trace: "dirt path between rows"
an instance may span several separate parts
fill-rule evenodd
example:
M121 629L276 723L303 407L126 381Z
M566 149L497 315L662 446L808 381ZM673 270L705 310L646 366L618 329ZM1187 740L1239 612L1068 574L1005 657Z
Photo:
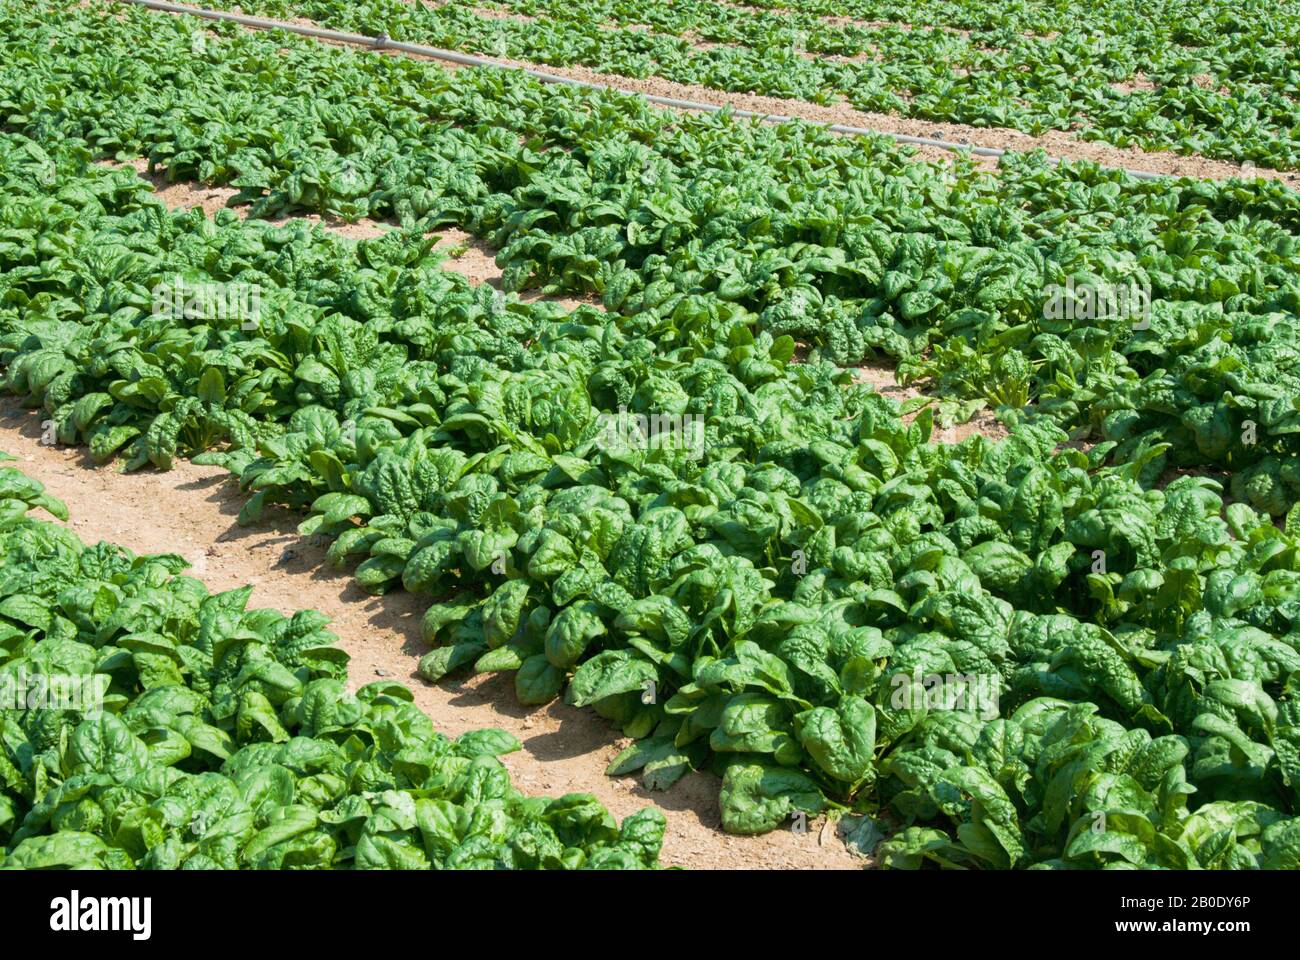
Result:
M828 830L823 843L816 823L803 835L786 829L759 837L731 837L719 831L718 778L703 772L691 773L667 792L646 792L637 778L607 778L602 770L629 741L595 714L556 702L537 709L518 705L510 676L462 678L431 687L415 674L418 658L427 650L419 636L419 621L427 603L403 591L377 598L360 591L349 572L335 571L326 564L323 548L296 534L297 518L284 515L248 528L235 524L244 496L223 470L181 462L170 472L119 473L111 466L95 466L83 449L42 444L40 416L7 396L0 401L0 449L19 458L13 465L44 483L50 493L68 503L71 527L88 545L106 539L141 553L179 553L193 564L191 572L215 591L253 584L252 607L270 607L285 613L312 607L330 616L341 646L352 656L350 684L354 688L383 676L408 684L438 730L453 737L472 729L493 726L507 730L520 740L524 749L503 758L518 788L529 794L592 793L620 820L647 805L658 806L669 820L662 862L690 868L858 868L862 866Z

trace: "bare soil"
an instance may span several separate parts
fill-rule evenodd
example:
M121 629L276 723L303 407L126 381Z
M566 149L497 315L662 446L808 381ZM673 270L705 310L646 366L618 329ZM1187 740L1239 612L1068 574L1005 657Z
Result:
M535 22L539 19L533 16L496 8L479 6L470 7L470 12L476 16L486 19L511 20L522 23Z
M1120 93L1129 94L1136 92L1151 92L1157 90L1158 86L1139 71L1127 80L1110 84L1113 89Z
M864 364L855 370L853 378L855 382L869 384L877 393L900 402L921 396L922 392L913 385L903 386L898 384L893 366L884 362L875 361Z
M931 440L943 444L957 444L971 436L980 435L991 441L1001 440L1009 436L1009 431L988 409L978 410L968 421L948 427L935 426ZM881 362L869 362L857 368L853 374L855 382L869 384L877 393L901 403L927 394L915 384L899 385L893 365ZM904 423L911 423L919 414L919 410L902 416Z
M499 290L503 288L502 281L503 272L496 262L497 250L480 239L456 227L444 227L432 232L441 238L442 245L464 251L442 263L444 269L461 274L474 284L485 283ZM603 302L595 294L579 295L557 295L543 294L536 290L520 291L517 295L522 302L554 302L569 312L580 306L587 306L604 311Z
M872 30L887 29L895 29L903 31L920 30L933 30L967 37L971 35L970 30L943 25L914 25L908 22L879 20L863 20L841 15L824 15L819 18L829 26L838 28L853 27ZM740 9L752 9L741 5Z

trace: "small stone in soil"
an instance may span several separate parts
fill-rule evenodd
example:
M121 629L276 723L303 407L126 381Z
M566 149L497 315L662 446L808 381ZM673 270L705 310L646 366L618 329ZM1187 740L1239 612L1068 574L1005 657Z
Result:
M381 677L388 677L392 675L391 672L383 668L375 668L375 675Z

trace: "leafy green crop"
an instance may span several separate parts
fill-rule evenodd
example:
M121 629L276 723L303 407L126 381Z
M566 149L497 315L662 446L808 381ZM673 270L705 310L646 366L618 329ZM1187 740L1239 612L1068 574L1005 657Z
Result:
M800 127L773 130L701 119L678 128L633 99L539 90L518 78L465 71L452 80L422 65L291 43L287 57L270 40L232 33L197 59L187 53L200 26L131 15L154 28L144 48L120 25L80 11L50 39L74 57L51 58L36 26L9 36L6 111L32 135L88 139L99 150L150 154L171 175L236 180L256 214L304 206L330 213L458 223L497 245L508 288L592 292L658 339L686 334L716 305L755 312L759 330L790 336L842 366L879 353L899 358L904 377L934 377L940 393L995 405L1033 402L1080 437L1116 442L1116 460L1145 441L1171 440L1170 464L1256 469L1237 493L1274 512L1290 482L1295 435L1288 418L1298 392L1287 356L1286 314L1299 302L1296 194L1273 182L1135 184L1082 166L1058 171L1034 158L1009 158L996 181L966 170L951 178L868 141L847 144ZM1142 284L1151 292L1151 328L1137 333L1122 319L1062 325L1042 317L1047 286L1075 281ZM31 93L35 74L48 90L83 98L80 112L51 109ZM383 298L370 280L349 310L360 320ZM95 53L117 50L123 67L110 75L84 66ZM322 113L346 136L329 143L309 138ZM359 83L377 92L374 102L359 106L351 92ZM205 428L221 437L239 425L214 423Z
M1047 4L923 3L849 3L764 11L708 0L606 0L578 5L550 0L507 0L494 6L530 19L488 17L463 4L424 5L395 0L260 0L238 5L242 11L286 19L308 18L333 29L557 66L579 65L623 77L659 76L675 82L828 104L841 99L864 111L1037 133L1058 130L1117 145L1198 154L1286 170L1300 167L1298 120L1300 19L1292 6L1267 3L1072 2Z
M175 555L140 557L107 542L86 548L68 529L27 515L34 506L67 518L63 505L42 492L42 485L9 466L0 469L0 856L0 869L92 868L203 869L638 868L655 866L664 829L663 815L648 808L618 824L592 795L529 799L513 789L498 756L520 747L504 730L476 730L451 740L436 732L402 685L384 680L347 691L347 655L337 648L321 614L306 610L287 618L271 610L246 610L251 587L210 595Z
M15 132L0 137L0 356L6 388L46 411L61 440L137 467L188 455L227 466L249 493L244 519L281 504L371 593L401 588L429 596L421 674L433 682L457 669L512 673L522 703L565 698L607 717L635 741L609 768L663 789L694 767L718 772L725 829L761 833L802 814L881 813L895 830L879 852L891 866L1295 866L1298 540L1293 352L1300 197L1274 182L1140 184L1093 168L1011 156L995 176L916 163L875 142L846 142L796 124L775 128L655 113L627 98L540 88L519 77L432 67L228 31L189 60L194 24L66 10L49 24L40 9L0 32L16 68L0 71L0 109ZM237 183L255 213L301 208L396 218L403 228L354 244L305 228L165 211L134 172L93 166L101 154L149 155L173 176ZM853 365L884 353L951 403L997 405L1011 437L936 443L934 404L899 405L854 380ZM606 310L525 303L447 274L423 229L449 221L493 241L510 290L600 291ZM264 291L258 323L153 313L152 290L177 275L200 284L256 284ZM1134 281L1151 288L1150 324L1097 316L1061 323L1043 311L1049 285ZM670 430L609 439L616 417L704 425L698 448ZM109 77L93 59L116 54Z

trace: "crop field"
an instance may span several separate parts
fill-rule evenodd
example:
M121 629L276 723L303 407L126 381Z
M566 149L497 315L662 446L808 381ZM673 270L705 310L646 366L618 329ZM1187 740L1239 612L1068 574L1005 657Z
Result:
M1300 6L1290 3L817 1L813 3L239 0L240 13L493 58L471 67L105 0L0 0L0 445L15 458L0 465L0 869L1143 868L1300 869ZM782 115L779 123L646 101L644 93ZM1007 150L998 157L896 142L891 133ZM541 69L614 90L551 84L501 64ZM880 131L863 137L824 128L837 121Z
M1149 151L1169 151L1275 170L1300 170L1300 5L1293 3L1155 2L1072 0L999 4L980 2L828 2L775 5L689 0L596 0L579 4L560 0L485 0L481 5L378 0L219 0L208 7L290 19L304 18L327 27L558 67L579 67L624 78L652 79L848 108L847 116L862 112L924 122L908 129L928 130L954 124L975 128L970 142L990 142L990 134L1052 136L1053 145L1074 139Z

